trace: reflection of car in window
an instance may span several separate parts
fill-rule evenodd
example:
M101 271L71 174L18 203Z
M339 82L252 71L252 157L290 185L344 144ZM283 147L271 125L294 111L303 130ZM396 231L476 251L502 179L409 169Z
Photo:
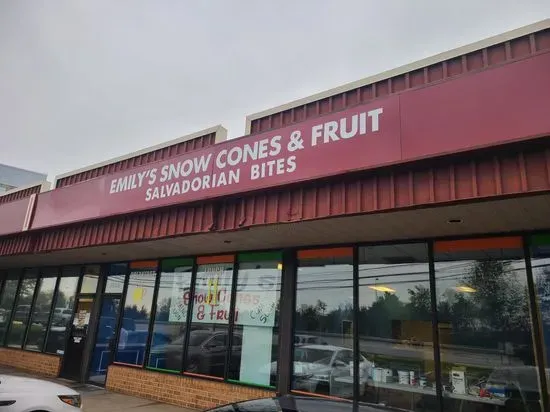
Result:
M349 348L330 345L306 345L294 347L294 360L293 373L295 381L294 388L298 390L304 390L309 392L330 393L331 380L333 377L350 376L352 371L353 354L353 350ZM372 364L362 353L360 356L360 367L365 369L372 368ZM271 363L271 375L276 374L277 362ZM366 376L369 374L362 374Z
M328 343L320 337L312 335L303 335L297 334L299 335L295 335L294 340L295 345L310 345L314 344L321 345L327 345Z

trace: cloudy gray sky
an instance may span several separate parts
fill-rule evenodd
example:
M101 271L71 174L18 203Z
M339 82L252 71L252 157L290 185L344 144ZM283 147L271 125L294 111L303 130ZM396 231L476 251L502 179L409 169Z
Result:
M55 175L191 133L218 124L228 127L230 138L243 135L246 115L528 24L550 17L550 0L464 0L457 2L434 0L273 0L269 1L237 0L117 0L0 0L0 162Z

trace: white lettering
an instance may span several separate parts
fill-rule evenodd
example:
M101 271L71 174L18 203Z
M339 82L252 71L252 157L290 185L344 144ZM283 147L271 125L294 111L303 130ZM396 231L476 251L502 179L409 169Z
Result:
M366 112L362 112L359 116L359 134L362 135L366 134L367 132L367 114Z
M242 161L242 149L237 146L229 150L228 156L228 160L227 161L229 165L234 166L235 166Z
M194 162L195 172L196 173L206 172L209 166L209 164L211 160L212 155L211 153L206 156L202 155L201 154L200 158L194 158Z
M156 176L157 170L158 169L154 168L150 170L149 179L148 184L151 185L155 183L157 175Z
M280 142L282 138L283 137L279 135L272 138L270 142L271 149L269 152L269 156L278 156L281 151L282 147Z
M287 166L288 164L287 170L286 168L287 173L291 173L295 171L296 169L296 156L290 156L287 160Z
M164 165L161 169L161 175L160 182L163 183L168 179L168 173L169 165Z
M197 191L200 190L202 181L201 178L197 177L196 177L192 180L191 184L191 188L193 191Z
M216 160L216 166L220 169L222 169L226 167L226 160L222 160L222 157L227 158L227 151L225 148L218 153Z
M190 175L193 171L193 161L190 159L186 159L183 163L181 168L181 172L180 173L182 177L186 177Z
M340 121L340 134L343 139L347 139L352 138L357 134L358 126L358 115L353 115L351 119L351 130L347 131L347 118L342 118Z
M148 188L146 192L146 196L145 201L147 202L151 200L152 188Z
M116 189L117 179L113 179L111 182L110 187L110 194L116 193Z
M138 186L141 187L142 187L143 183L143 181L145 177L149 172L148 170L146 171L138 172L137 177L138 175Z
M330 121L324 124L324 143L328 143L329 139L333 141L337 141L340 139L339 138L336 133L337 133L338 129L338 122L334 121Z
M371 131L375 132L380 130L379 129L379 117L383 112L383 108L377 108L379 109L372 110L368 112L368 115L371 119Z
M321 123L320 125L316 125L312 127L311 138L311 146L316 146L317 144L317 139L322 136L323 126Z
M252 165L251 167L251 171L250 176L251 174L251 180L255 180L259 178L260 177L259 166L260 165Z

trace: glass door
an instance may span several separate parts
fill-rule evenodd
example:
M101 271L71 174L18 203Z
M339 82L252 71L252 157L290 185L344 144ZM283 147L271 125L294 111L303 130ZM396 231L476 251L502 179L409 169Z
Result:
M90 320L94 301L94 297L80 297L77 301L73 322L71 326L69 337L66 347L61 375L64 378L75 380L80 380L82 372L81 367L83 363L87 337L88 336Z
M112 355L115 345L117 321L120 311L121 295L104 295L99 319L95 345L92 354L92 359L89 372L89 381L96 384L103 385L105 384L108 366L111 361Z

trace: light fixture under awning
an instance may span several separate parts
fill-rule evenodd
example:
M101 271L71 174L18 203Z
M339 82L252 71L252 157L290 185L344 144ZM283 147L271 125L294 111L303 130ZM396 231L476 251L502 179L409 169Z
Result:
M375 285L373 286L368 286L370 289L381 292L394 293L396 292L396 290L386 286L380 285Z
M477 290L469 286L464 285L460 285L456 287L455 286L455 290L459 292L468 293L475 293L476 291Z

